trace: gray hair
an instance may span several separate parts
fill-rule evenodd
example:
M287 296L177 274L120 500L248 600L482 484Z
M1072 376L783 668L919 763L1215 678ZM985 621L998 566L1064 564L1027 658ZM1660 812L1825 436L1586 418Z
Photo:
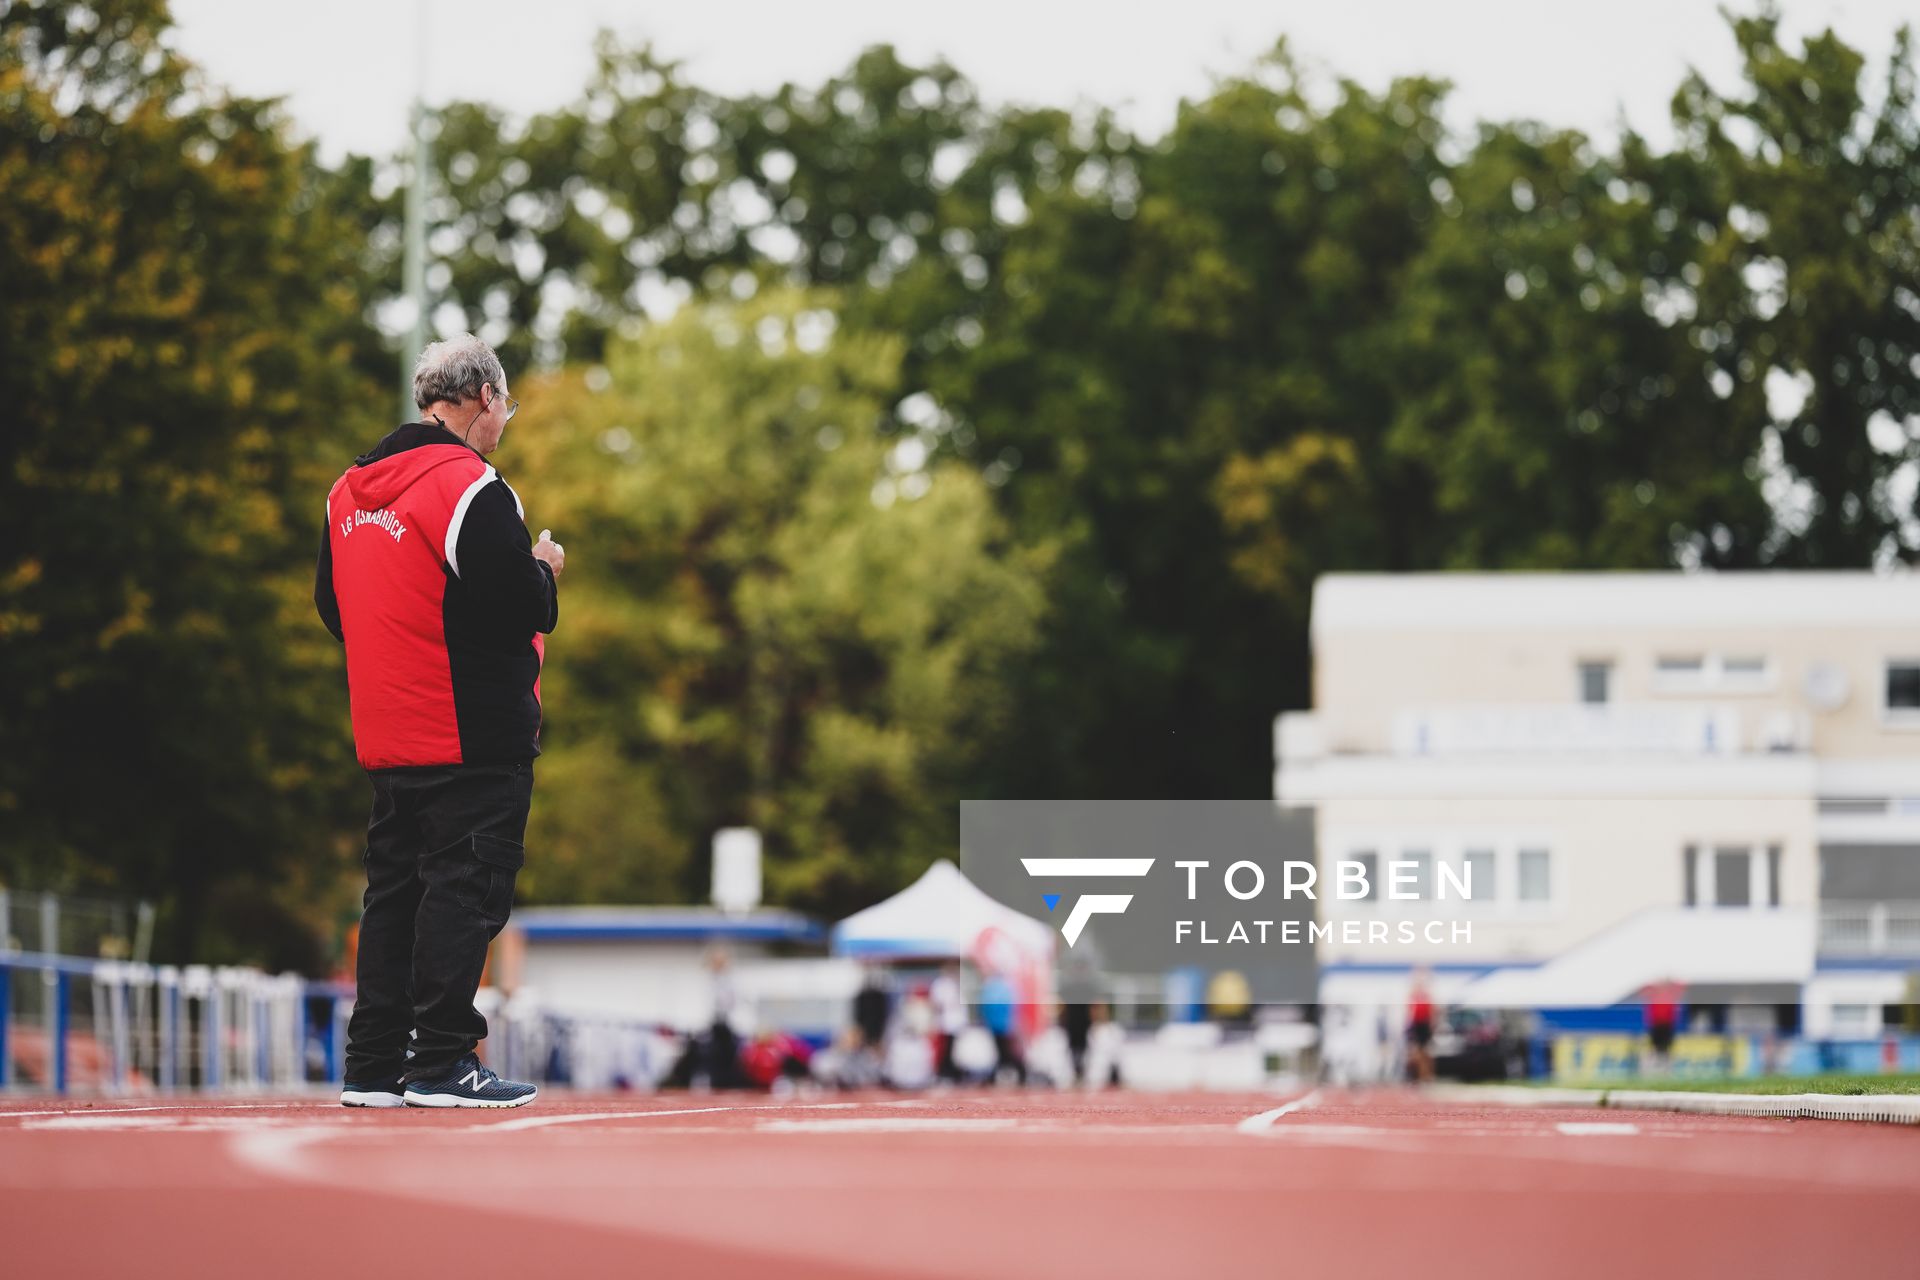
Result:
M504 392L505 374L499 358L489 345L473 334L467 333L450 339L429 344L421 353L413 373L413 392L416 406L422 410L439 401L461 405L467 397L479 397L482 386L490 384Z

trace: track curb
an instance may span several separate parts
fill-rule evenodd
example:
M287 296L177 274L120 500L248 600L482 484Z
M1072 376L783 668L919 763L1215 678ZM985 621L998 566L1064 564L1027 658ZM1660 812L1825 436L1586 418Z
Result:
M1589 1106L1598 1109L1680 1112L1694 1114L1835 1120L1920 1125L1920 1095L1734 1094L1665 1090L1545 1088L1502 1086L1443 1086L1425 1091L1430 1095L1449 1101L1523 1107Z

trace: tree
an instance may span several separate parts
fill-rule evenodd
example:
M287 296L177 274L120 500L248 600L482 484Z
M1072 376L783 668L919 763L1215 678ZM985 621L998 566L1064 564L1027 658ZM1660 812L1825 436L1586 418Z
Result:
M703 90L646 44L630 47L604 33L597 39L595 69L577 102L519 123L486 104L455 102L429 113L433 155L428 309L492 339L512 366L594 362L622 320L697 290L720 292L747 271L774 272L792 284L837 286L848 317L911 334L904 385L915 387L922 358L946 344L992 274L1010 222L1028 194L1090 175L1082 160L1122 156L1133 145L1104 112L1084 121L1058 110L986 110L969 81L943 62L915 67L884 45L864 50L845 71L816 86L783 85L774 92L731 99ZM399 290L402 164L355 159L346 175L368 229L369 273L390 300Z
M1920 146L1908 39L1898 40L1883 91L1862 90L1860 56L1827 33L1787 52L1767 11L1730 22L1746 74L1724 93L1691 76L1674 99L1679 142L1665 151L1630 133L1615 147L1531 121L1446 133L1443 84L1422 78L1309 92L1285 45L1184 107L1164 138L1135 138L1103 111L989 107L956 69L873 47L826 81L733 98L705 91L668 59L606 39L579 101L521 123L474 102L436 111L429 306L497 343L530 404L506 461L579 553L553 662L531 891L540 898L697 898L710 831L740 821L768 830L773 895L826 910L860 904L950 845L958 796L1264 795L1272 712L1308 700L1310 584L1332 569L1858 565L1919 554ZM0 290L1 388L20 427L1 441L0 716L37 750L0 761L8 872L178 896L183 938L217 895L325 899L354 837L338 657L304 616L315 494L380 427L392 361L368 321L397 296L400 200L392 158L320 168L271 105L222 98L165 48L162 5L0 4Z
M1680 145L1669 157L1629 151L1665 222L1675 232L1677 259L1696 265L1700 280L1691 336L1722 387L1760 386L1774 391L1761 446L1748 459L1775 485L1780 521L1755 548L1737 526L1715 524L1694 541L1694 555L1712 562L1744 542L1750 558L1806 567L1853 567L1920 556L1920 521L1915 520L1915 415L1920 412L1920 130L1909 29L1898 34L1878 103L1870 103L1862 87L1863 58L1829 31L1805 40L1797 55L1781 46L1778 13L1769 8L1730 23L1743 59L1744 82L1732 93L1718 93L1698 75L1688 76L1673 100Z
M0 757L0 871L44 886L137 893L167 906L162 948L173 955L314 964L291 892L332 859L352 780L336 651L311 623L308 593L321 494L358 425L357 407L383 402L364 371L379 352L363 323L350 245L324 195L326 180L309 149L287 142L283 118L271 104L228 98L208 88L164 45L165 6L138 2L100 8L74 3L9 4L0 14L0 296L0 395L9 415L0 450L0 713L12 747Z
M1271 714L1306 697L1305 594L1318 570L1391 564L1413 546L1424 494L1381 447L1393 406L1382 362L1404 272L1428 236L1439 89L1423 80L1398 83L1380 98L1348 83L1330 109L1314 107L1283 47L1248 75L1221 83L1207 100L1186 104L1167 138L1031 194L979 309L980 342L929 364L935 395L971 433L1023 536L1063 541L1060 603L1044 649L1017 673L1024 717L990 784L996 794L1240 796L1269 790ZM1296 477L1314 491L1282 554L1271 540L1273 513L1302 514L1297 500L1264 491Z
M1395 464L1428 478L1423 568L1663 568L1715 528L1735 534L1706 561L1729 567L1754 563L1773 519L1756 475L1739 463L1758 454L1765 409L1757 385L1722 381L1689 339L1695 284L1706 278L1641 187L1579 134L1523 124L1482 128L1477 147L1445 176L1431 239L1406 276L1388 368L1395 408L1385 445Z
M523 382L527 410L504 458L536 506L529 517L570 543L573 554L544 690L548 710L525 888L539 900L699 898L704 892L706 842L717 827L749 823L766 832L770 898L830 913L868 902L954 846L960 783L1011 712L999 672L1032 642L1042 609L1043 563L1011 546L982 481L967 467L934 461L924 441L883 441L874 429L898 389L899 340L837 328L830 296L772 287L747 301L705 300L609 349L607 367Z

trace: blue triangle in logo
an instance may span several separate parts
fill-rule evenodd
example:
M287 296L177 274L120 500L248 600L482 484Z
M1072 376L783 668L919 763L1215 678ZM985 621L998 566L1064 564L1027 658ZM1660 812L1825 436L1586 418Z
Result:
M1056 909L1062 895L1055 893L1053 894L1042 894L1043 898L1050 912Z

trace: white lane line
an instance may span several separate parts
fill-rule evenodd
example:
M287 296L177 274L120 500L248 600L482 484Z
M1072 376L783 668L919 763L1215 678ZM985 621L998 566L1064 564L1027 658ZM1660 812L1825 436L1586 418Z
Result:
M1001 1117L972 1119L958 1118L910 1126L876 1117L868 1119L852 1118L838 1123L766 1120L750 1126L688 1123L647 1125L645 1134L694 1134L731 1135L746 1138L765 1133L946 1132L996 1134L1012 1139L1029 1138L1063 1139L1096 1138L1119 1138L1187 1144L1203 1140L1213 1142L1228 1139L1231 1132L1217 1123L1171 1124L1084 1124L1047 1120ZM630 1145L634 1130L593 1128L570 1130L564 1135L578 1145ZM1294 1136L1296 1128L1276 1130L1274 1136Z
M818 1120L770 1120L755 1124L755 1132L778 1133L866 1133L911 1132L996 1132L1012 1130L1020 1126L1021 1120L1010 1117L850 1117Z
M538 1115L496 1122L472 1124L449 1132L500 1132L533 1129L598 1120L624 1120L743 1111L840 1110L853 1108L861 1104L846 1102L829 1103L779 1103L741 1104L690 1108L553 1115Z
M70 1129L89 1130L244 1128L298 1123L298 1118L236 1114L244 1108L214 1108L156 1107L55 1111L20 1113L22 1130Z
M1641 1131L1637 1124L1622 1122L1562 1122L1555 1125L1559 1133L1572 1136L1636 1135Z
M305 1158L305 1149L311 1144L341 1135L391 1137L405 1132L397 1129L359 1130L353 1126L306 1126L236 1133L230 1141L228 1150L241 1162L259 1171L294 1180L316 1180L320 1175ZM459 1133L500 1132L609 1119L630 1119L707 1113L742 1109L725 1107L531 1116L493 1123L472 1124L436 1132Z
M302 1127L311 1122L298 1117L204 1114L147 1115L109 1113L53 1115L38 1119L22 1119L20 1131L67 1130L103 1131L139 1130L175 1132L233 1132Z
M93 1114L123 1114L131 1112L144 1112L189 1109L168 1107L122 1107L120 1108L44 1108L29 1110L0 1112L0 1118L45 1118L57 1116Z
M655 1117L716 1113L746 1109L734 1106L709 1107L646 1111L629 1111L602 1113L583 1113L552 1115L539 1115L496 1122L472 1124L450 1131L467 1133L480 1132L492 1133L535 1129L560 1125L609 1120L645 1119Z
M227 1142L227 1151L237 1162L258 1172L296 1181L317 1179L319 1175L305 1157L305 1147L351 1131L338 1127L304 1126L293 1128L263 1129L236 1132Z
M15 1111L0 1111L0 1118L12 1118L118 1114L158 1112L197 1112L259 1110L299 1110L327 1107L328 1101L267 1103L229 1103L216 1100L205 1103L173 1105L55 1107Z
M24 1120L21 1129L28 1130L69 1129L100 1130L121 1130L177 1127L180 1122L175 1117L150 1115L120 1115L107 1113L90 1115L58 1115L39 1120Z
M1315 1090L1282 1106L1243 1119L1236 1126L1238 1133L1257 1134L1266 1132L1281 1118L1312 1107L1319 1102L1321 1095L1319 1090Z

